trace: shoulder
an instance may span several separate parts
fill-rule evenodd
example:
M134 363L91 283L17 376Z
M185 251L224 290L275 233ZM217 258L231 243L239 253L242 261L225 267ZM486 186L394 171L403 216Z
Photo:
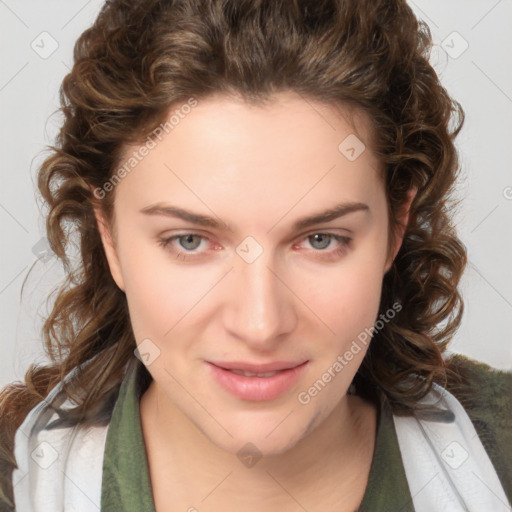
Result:
M512 498L512 372L496 369L484 363L476 361L461 355L453 355L446 361L450 374L447 386L447 390L453 394L465 409L473 424L478 435L492 462L508 496Z
M447 388L462 404L470 416L481 420L508 435L512 435L511 421L512 417L512 371L498 370L482 362L476 361L461 355L453 355L447 361L447 365L452 374L449 378Z
M71 503L80 503L89 508L92 501L99 508L100 504L101 472L106 434L109 425L67 425L62 423L61 417L54 407L64 410L75 404L63 395L61 382L50 393L45 399L30 410L20 427L16 430L14 442L14 454L17 467L12 474L12 481L14 493L14 500L17 510L32 510L32 503L44 504L50 509L56 509ZM85 490L88 497L88 503L83 502ZM67 479L74 482L73 486L67 485Z

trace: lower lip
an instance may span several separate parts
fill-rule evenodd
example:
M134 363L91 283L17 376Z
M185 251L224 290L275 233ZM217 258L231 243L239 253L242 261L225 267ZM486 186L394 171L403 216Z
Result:
M233 372L208 363L214 377L223 388L238 398L246 400L262 401L275 399L296 384L300 378L308 362L308 361L296 367L289 369L280 371L271 377L249 377L237 374Z

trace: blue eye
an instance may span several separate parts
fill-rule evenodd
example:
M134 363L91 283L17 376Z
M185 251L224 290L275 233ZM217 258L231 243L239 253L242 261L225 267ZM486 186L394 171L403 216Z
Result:
M195 250L200 244L201 239L204 238L194 234L185 234L187 235L177 236L176 238L181 247L182 247L187 250ZM198 243L194 244L193 240L195 239L200 242ZM181 242L184 241L183 243Z
M175 258L184 260L191 258L195 258L203 255L205 251L196 250L200 247L203 240L210 240L206 237L193 232L175 235L165 238L158 238L159 245L172 254ZM312 252L317 254L322 258L332 259L345 253L350 245L351 238L332 233L324 232L317 232L304 237L302 241L308 240L309 244L313 248ZM328 249L333 241L337 242L329 251ZM178 245L173 244L176 241Z
M177 258L186 259L188 255L187 252L190 252L190 254L194 254L193 251L195 251L200 244L202 240L208 240L204 237L193 233L187 233L164 238L159 238L158 242L160 246L167 250L174 253L176 250L168 248L170 247L173 241L178 240L179 245L177 254L176 255ZM194 243L194 239L199 240L199 243ZM186 252L183 253L178 250L182 249Z
M330 242L334 239L340 241L342 237L327 233L316 233L307 237L307 238L310 243L313 244L312 240L315 242L320 242L320 247L316 247L314 248L322 250L330 246Z
M333 233L323 232L318 232L309 235L305 238L313 248L315 253L324 261L331 261L343 255L349 249L351 238ZM332 250L326 250L330 245L333 240L337 242ZM319 242L319 245L315 246L315 242Z

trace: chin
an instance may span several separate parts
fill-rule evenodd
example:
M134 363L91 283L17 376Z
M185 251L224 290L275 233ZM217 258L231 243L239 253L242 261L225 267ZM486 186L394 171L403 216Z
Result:
M206 433L210 440L221 449L232 454L240 457L243 453L254 451L257 456L271 456L283 454L291 449L307 435L307 425L292 424L290 420L293 414L283 421L287 414L278 418L274 416L266 422L264 426L256 420L249 424L245 420L245 424L241 425L234 422L230 425L226 425L228 432L233 433L233 438L227 434L219 437L218 435L211 436Z
M247 436L237 436L231 442L226 445L222 445L218 447L238 457L243 463L245 456L252 455L256 458L278 456L287 452L293 448L300 439L280 438L271 440L260 435L259 437L248 434Z

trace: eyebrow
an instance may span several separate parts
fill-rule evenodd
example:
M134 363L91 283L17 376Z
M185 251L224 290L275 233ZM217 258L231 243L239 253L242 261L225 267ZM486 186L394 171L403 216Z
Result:
M233 232L232 228L221 220L217 218L197 213L168 204L158 203L141 208L140 212L146 215L158 215L181 219L185 221L206 227ZM339 204L334 207L315 214L298 219L292 226L292 230L300 230L317 224L334 220L348 214L359 211L370 212L369 206L360 202L348 202Z

